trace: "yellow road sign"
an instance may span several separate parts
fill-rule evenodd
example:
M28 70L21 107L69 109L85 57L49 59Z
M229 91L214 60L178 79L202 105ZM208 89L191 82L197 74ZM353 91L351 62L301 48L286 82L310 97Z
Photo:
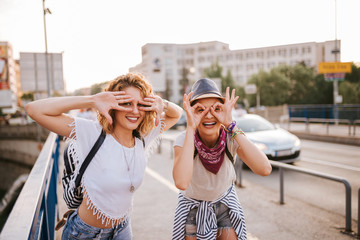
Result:
M319 74L334 73L351 73L351 67L352 63L350 62L320 62L318 68L318 72Z

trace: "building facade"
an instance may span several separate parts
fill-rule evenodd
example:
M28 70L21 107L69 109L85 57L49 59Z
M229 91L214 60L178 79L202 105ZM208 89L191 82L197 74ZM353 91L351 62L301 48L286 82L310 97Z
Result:
M16 73L16 66L15 61L13 57L13 52L12 45L7 42L0 42L0 107L3 113L12 113L16 112L17 108L17 94Z
M317 68L319 62L331 62L335 61L335 57L332 52L335 48L335 41L316 42L312 42L257 48L236 50L231 50L228 44L216 41L190 44L165 44L151 43L147 44L142 47L142 62L128 70L132 72L139 72L145 75L151 82L156 92L174 102L181 102L184 91L188 91L192 83L203 76L204 69L209 67L216 62L223 68L223 76L230 70L236 84L241 86L245 86L250 76L257 73L261 70L268 71L281 64L292 65L303 62L308 66ZM337 40L337 47L340 51L340 40Z
M39 99L44 98L49 96L47 95L56 96L60 96L65 95L65 84L63 74L63 58L62 53L47 53L47 57L45 53L25 52L20 52L20 66L21 88L23 92L30 92L34 93L35 99Z

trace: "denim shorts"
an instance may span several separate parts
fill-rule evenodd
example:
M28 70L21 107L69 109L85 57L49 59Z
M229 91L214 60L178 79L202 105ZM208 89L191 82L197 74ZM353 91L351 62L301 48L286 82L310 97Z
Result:
M121 223L116 226L112 228L99 228L93 227L87 224L78 216L77 211L76 211L68 218L63 230L62 236L62 240L75 239L90 239L113 240L131 240L132 236L131 225L129 217L126 217Z
M213 207L216 215L217 221L217 226L219 230L221 229L232 228L232 225L230 220L229 209L227 206L219 201L219 202L215 203ZM185 236L196 236L196 216L198 208L193 208L195 209L190 210L185 223Z

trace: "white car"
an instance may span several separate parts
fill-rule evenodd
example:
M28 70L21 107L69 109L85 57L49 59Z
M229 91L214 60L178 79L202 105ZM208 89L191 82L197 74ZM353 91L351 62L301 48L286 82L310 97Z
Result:
M262 117L258 115L252 114L244 114L244 115L235 119L238 127L243 130L248 138L260 149L265 153L268 159L286 163L292 163L296 161L300 160L301 144L300 139L286 130L276 126L271 123Z

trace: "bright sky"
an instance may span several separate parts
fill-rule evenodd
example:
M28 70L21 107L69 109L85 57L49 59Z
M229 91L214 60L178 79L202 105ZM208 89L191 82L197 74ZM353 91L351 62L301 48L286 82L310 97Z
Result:
M179 44L212 41L221 41L229 44L231 49L244 49L315 41L320 42L335 39L335 22L337 22L337 38L341 40L342 51L341 61L345 62L349 61L360 62L360 33L358 32L360 0L337 0L337 21L335 21L335 0L182 0L46 0L45 5L53 12L46 17L49 52L63 52L64 76L69 91L112 79L127 72L129 68L141 62L141 47L147 43L174 43ZM42 0L0 0L0 41L8 41L13 47L15 59L19 59L19 52L45 52Z

